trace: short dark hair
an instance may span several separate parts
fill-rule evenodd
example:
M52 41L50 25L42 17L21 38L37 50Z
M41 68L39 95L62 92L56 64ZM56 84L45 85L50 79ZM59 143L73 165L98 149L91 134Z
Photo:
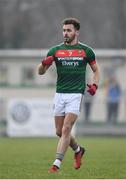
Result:
M80 28L80 23L78 19L74 18L67 18L63 20L62 23L63 25L72 24L73 24L74 28L77 30L81 29Z

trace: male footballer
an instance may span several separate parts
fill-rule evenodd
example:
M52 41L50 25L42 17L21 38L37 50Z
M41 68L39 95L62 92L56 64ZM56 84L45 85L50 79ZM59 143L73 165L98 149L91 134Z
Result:
M56 66L57 72L57 76L56 91L54 99L54 108L55 122L56 134L60 137L57 148L56 157L51 167L48 172L51 173L55 173L59 170L65 154L69 146L73 149L74 153L74 168L79 169L81 165L83 156L86 150L76 142L74 137L71 135L71 131L74 124L80 112L80 108L82 99L85 89L86 85L85 81L86 69L87 64L89 64L93 73L92 84L88 84L88 91L91 95L95 95L98 88L99 80L99 69L95 57L94 51L88 46L79 42L79 38L80 22L75 18L67 18L63 20L63 34L64 42L58 45L51 48L47 54L47 57L43 59L41 63L38 67L38 74L43 75L46 71L52 64L54 62Z

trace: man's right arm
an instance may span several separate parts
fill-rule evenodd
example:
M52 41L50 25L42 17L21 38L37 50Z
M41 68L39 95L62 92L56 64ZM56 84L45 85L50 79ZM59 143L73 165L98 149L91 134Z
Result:
M38 74L41 75L45 74L46 70L50 67L48 66L44 66L41 64L43 63L39 64L37 70L38 70Z
M54 60L54 57L53 56L50 56L46 57L46 58L42 60L41 64L38 65L38 73L39 75L43 75L46 71L52 64Z

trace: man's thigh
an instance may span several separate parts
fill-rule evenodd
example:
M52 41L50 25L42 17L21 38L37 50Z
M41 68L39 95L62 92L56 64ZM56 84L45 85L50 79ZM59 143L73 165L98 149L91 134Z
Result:
M82 100L82 94L73 93L72 95L71 93L71 97L70 95L66 101L65 112L65 114L72 113L78 116L80 113L81 106Z
M56 93L54 100L54 112L55 116L65 116L65 114L69 113L73 113L77 115L79 115L80 111L80 108L82 100L82 94L76 93Z
M82 94L76 93L57 93L55 94L54 103L54 112L55 116L65 116L65 114L70 113L72 113L78 115L80 114L80 108L82 101L82 96L83 98Z
M61 93L56 93L54 99L54 103L53 108L54 110L54 114L56 117L61 116L65 116L65 103Z

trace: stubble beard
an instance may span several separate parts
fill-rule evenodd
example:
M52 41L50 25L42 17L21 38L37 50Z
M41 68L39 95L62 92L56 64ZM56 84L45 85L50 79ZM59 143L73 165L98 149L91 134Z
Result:
M66 43L70 44L75 38L75 36L71 36L73 37L64 37L64 43Z

